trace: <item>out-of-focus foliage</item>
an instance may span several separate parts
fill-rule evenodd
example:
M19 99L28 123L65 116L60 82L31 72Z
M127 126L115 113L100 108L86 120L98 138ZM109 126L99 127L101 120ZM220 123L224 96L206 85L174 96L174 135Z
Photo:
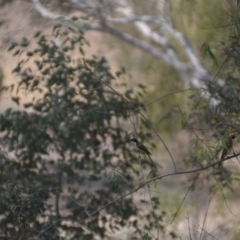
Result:
M213 53L208 43L203 43L201 49L202 52L204 57L209 56L207 57L211 57L209 58L213 60L212 61L216 64L217 67L218 65L217 60L215 55Z
M202 114L197 116L203 116L198 120L201 125L206 123L208 126L216 136L229 134L230 133L238 135L239 133L240 123L238 119L239 117L240 105L239 90L240 92L239 75L239 32L237 31L238 25L238 21L239 17L237 13L237 15L231 17L228 29L229 33L229 39L226 41L221 41L221 47L219 51L224 62L224 64L219 67L219 71L223 77L224 82L222 86L217 88L212 86L211 84L208 84L208 89L211 94L211 99L215 101L209 103L208 108L203 108L207 111L202 111ZM194 116L194 109L192 112L192 116ZM215 57L213 57L213 61L215 61Z
M221 66L224 60L219 50L222 46L220 41L228 39L228 21L231 10L220 1L215 1L201 0L193 1L179 0L175 1L171 1L170 15L172 23L176 29L180 31L189 41L195 52L199 54L199 58L203 59L202 63L210 71L214 74L218 72L218 67ZM174 70L166 64L153 57L138 50L132 50L132 47L118 41L108 39L110 44L121 49L121 55L117 57L121 63L135 70L134 76L137 76L138 80L147 86L149 91L144 96L144 101L148 103L156 99L169 93L191 88L189 84L182 79L178 72ZM147 113L149 118L156 128L160 130L162 134L166 134L167 137L170 134L174 135L176 130L180 130L182 126L180 121L176 121L172 124L172 118L177 104L188 113L191 112L191 108L194 103L188 98L197 93L190 91L177 94L173 94L158 101L147 107ZM147 4L141 0L139 1L131 1L137 14L157 16L161 16L158 7L159 1L151 1ZM210 45L212 54L218 61L218 65L210 58L203 58L201 51L201 45L206 42ZM181 57L185 61L184 53L181 53L181 48L178 42L174 41L169 36L169 41L177 52L180 52ZM131 33L135 30L135 37L144 38L137 29L124 24L123 28ZM158 33L162 31L158 29L154 29ZM218 76L222 76L222 73L220 72ZM163 35L166 34L163 29ZM168 1L162 1L165 8L164 2Z
M128 88L123 92L124 86L120 86L123 93L118 95L110 86L118 87L117 83L111 84L118 78L111 73L105 58L94 57L87 59L83 56L84 52L82 47L87 43L82 32L68 23L53 26L53 37L37 33L30 42L26 37L19 42L14 43L9 47L13 55L21 56L21 60L13 71L21 78L14 85L4 86L4 90L12 94L12 100L18 107L8 109L0 115L0 126L2 151L0 157L0 213L1 217L0 236L10 237L18 239L59 239L64 236L68 239L101 239L125 227L130 228L139 239L142 233L143 226L149 231L155 228L162 229L161 225L162 219L161 214L157 210L159 202L153 203L154 217L148 212L141 211L141 207L135 203L131 197L113 203L103 210L90 217L91 214L124 192L133 188L134 182L139 176L140 172L138 156L126 147L126 140L130 137L121 125L138 109L144 109L144 105L134 96L138 93ZM140 165L145 169L150 166L149 160L143 157ZM81 57L77 60L71 58L72 51L78 51ZM63 43L59 47L55 42L55 37L60 37ZM35 67L29 68L28 62L34 62ZM36 42L38 47L31 47L31 42ZM124 71L117 71L116 76L122 75ZM151 135L141 133L143 139Z
M222 78L220 87L213 86L210 82L207 86L208 90L210 93L209 102L201 98L196 99L192 98L194 103L190 113L185 115L185 125L190 131L194 132L195 140L194 138L191 151L191 155L188 160L188 164L195 165L213 164L215 162L220 160L223 149L226 148L226 142L228 138L234 135L236 139L234 141L233 147L238 144L239 140L240 126L239 116L240 108L240 99L239 94L240 90L239 73L239 60L240 56L239 33L239 3L237 7L238 10L236 15L230 17L228 31L229 39L222 41L219 50L224 63L219 68ZM234 185L239 184L238 171L234 174L226 168L209 169L208 179L212 192L219 190L219 186L228 188L230 191L234 191ZM203 51L212 52L208 45L209 44L203 44ZM228 155L233 153L234 149L229 149ZM213 61L219 60L214 57L210 55ZM204 89L201 94L205 94Z

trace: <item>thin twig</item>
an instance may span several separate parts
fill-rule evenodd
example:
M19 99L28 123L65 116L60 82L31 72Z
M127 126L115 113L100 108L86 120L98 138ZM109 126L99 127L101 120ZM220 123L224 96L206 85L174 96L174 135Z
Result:
M233 213L230 209L227 203L226 198L218 181L215 176L214 172L214 168L213 170L213 176L220 190L223 197L225 203L230 213L235 217L237 217L237 216L233 214Z
M196 177L189 188L188 189L188 190L185 195L175 214L174 215L174 216L171 222L169 223L172 224L173 223L181 208L188 194L193 187L196 181L201 173L202 172L198 173Z
M207 208L205 214L203 224L201 228L200 239L198 240L201 240L202 234L204 229L204 225L205 225L208 212L211 201L213 197L212 195L211 198L209 200Z
M171 96L175 94L182 93L188 91L198 91L198 89L197 89L187 88L189 89L185 89L177 91L171 92L160 97L147 104L144 105L144 107L147 107L160 100L169 96Z
M190 217L187 217L188 223L188 228L190 240L192 240L192 238L190 228L190 222L189 221Z
M153 127L151 122L140 112L139 113L144 119L146 121L151 124L151 128L162 143L163 144L171 159L174 169L175 172L177 172L177 170L175 162L171 153L166 144L163 140L162 138L155 128Z

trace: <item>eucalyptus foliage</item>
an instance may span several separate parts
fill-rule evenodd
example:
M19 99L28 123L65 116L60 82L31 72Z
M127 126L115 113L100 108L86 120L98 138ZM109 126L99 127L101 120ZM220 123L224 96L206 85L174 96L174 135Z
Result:
M111 204L102 210L94 214L97 210L123 193L132 189L134 185L134 181L138 179L140 172L138 155L129 150L125 141L129 139L128 133L122 126L129 121L129 116L137 113L138 109L144 110L144 105L135 97L145 89L141 85L138 93L114 82L120 75L124 74L124 69L112 75L105 57L99 58L95 56L85 59L83 46L88 44L82 31L68 24L53 27L53 36L47 36L39 32L30 41L26 38L12 44L9 49L16 56L21 56L21 59L13 71L20 79L13 84L4 86L4 90L11 94L14 106L5 110L0 116L0 139L2 147L0 158L0 212L1 218L0 235L14 239L59 239L65 237L64 239L101 239L125 227L135 232L135 236L141 237L141 230L143 226L149 231L156 226L156 222L150 213L140 211L140 207L135 204L131 196ZM156 211L154 216L158 218L157 224L158 229L162 221L156 210L160 202L154 202L153 206ZM142 167L150 169L150 163L142 157ZM72 59L71 54L79 50L79 60ZM144 222L138 220L140 215L148 219ZM54 41L59 37L62 42L60 46ZM149 134L142 134L143 138L149 137ZM121 95L114 90L121 90ZM36 47L32 47L31 43L35 43Z

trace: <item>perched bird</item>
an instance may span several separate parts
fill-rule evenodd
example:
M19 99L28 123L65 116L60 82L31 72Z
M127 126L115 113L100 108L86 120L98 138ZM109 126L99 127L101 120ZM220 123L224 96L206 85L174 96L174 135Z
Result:
M139 153L148 155L148 156L154 165L153 159L152 161L151 156L151 154L147 148L135 138L133 138L129 140L133 144L135 148Z
M217 165L220 167L222 166L222 162L224 159L229 153L232 149L233 145L233 140L237 137L234 135L230 135L224 142L224 144L221 156L220 163Z

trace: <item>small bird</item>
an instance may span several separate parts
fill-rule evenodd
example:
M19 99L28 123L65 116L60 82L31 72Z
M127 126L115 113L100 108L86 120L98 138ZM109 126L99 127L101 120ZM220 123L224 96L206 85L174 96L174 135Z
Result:
M225 140L224 144L226 145L223 146L223 150L221 156L220 163L217 165L220 167L222 166L222 162L224 159L232 149L233 145L233 141L236 137L235 135L231 135Z
M132 142L137 151L142 154L147 154L150 159L154 165L153 159L152 161L151 157L151 152L149 152L149 150L141 143L135 138L133 138L128 141Z

